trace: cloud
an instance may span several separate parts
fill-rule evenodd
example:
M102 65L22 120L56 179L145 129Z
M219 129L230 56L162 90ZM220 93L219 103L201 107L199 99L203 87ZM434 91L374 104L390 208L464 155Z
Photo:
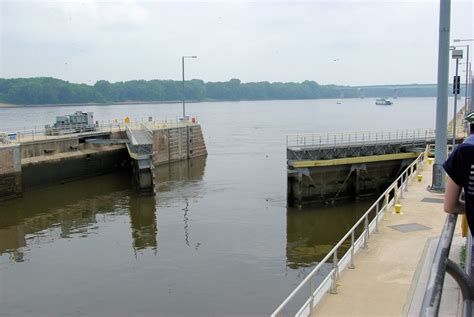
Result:
M66 0L68 1L49 2L42 4L45 6L56 6L60 9L67 15L75 19L80 19L87 23L93 23L100 27L112 28L122 28L139 27L145 24L148 19L149 15L147 10L135 0L119 0L109 1L87 0Z

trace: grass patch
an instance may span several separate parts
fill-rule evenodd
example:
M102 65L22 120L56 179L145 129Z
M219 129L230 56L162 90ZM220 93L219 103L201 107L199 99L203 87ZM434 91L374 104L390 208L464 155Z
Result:
M460 265L463 270L465 269L466 259L467 239L466 240L466 244L461 247L460 258Z

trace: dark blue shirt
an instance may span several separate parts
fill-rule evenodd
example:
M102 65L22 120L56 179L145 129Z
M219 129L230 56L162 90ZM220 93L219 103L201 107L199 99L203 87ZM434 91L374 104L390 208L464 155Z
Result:
M443 165L444 169L449 176L456 184L464 189L465 197L466 215L471 234L474 234L474 135L471 135L461 144L457 146Z

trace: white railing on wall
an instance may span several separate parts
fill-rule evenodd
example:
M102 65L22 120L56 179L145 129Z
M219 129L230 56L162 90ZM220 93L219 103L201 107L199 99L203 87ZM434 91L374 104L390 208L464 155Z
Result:
M7 144L56 138L73 134L93 134L98 132L111 133L109 132L125 131L127 126L138 129L145 126L149 130L169 128L175 128L198 124L197 118L191 118L191 120L154 120L150 121L150 118L141 118L127 123L123 120L117 120L101 121L93 127L86 127L82 125L70 125L67 129L61 128L27 127L13 128L0 132L0 144Z
M435 136L435 130L431 129L407 129L403 130L369 131L347 132L315 133L287 135L287 147L302 147L309 146L340 147L345 146L371 144L371 145L382 144L386 144L409 143L434 140Z

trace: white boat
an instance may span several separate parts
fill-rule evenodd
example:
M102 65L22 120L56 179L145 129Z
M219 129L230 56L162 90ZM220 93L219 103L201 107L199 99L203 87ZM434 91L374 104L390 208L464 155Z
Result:
M378 105L392 105L393 103L390 99L384 98L377 98L375 104Z

